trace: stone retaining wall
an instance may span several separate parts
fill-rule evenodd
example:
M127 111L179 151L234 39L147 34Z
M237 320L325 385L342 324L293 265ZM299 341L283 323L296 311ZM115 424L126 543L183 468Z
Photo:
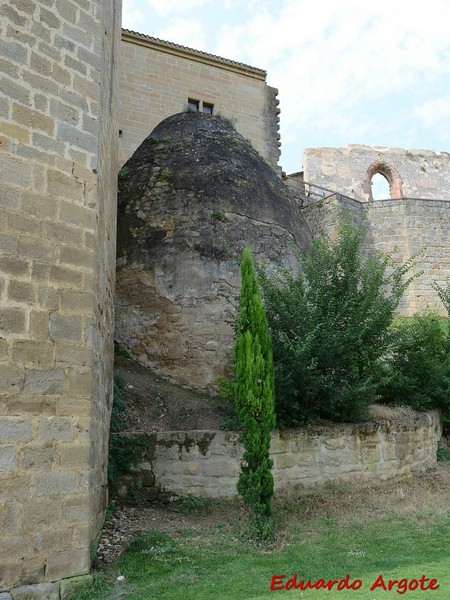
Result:
M320 484L348 483L352 484L371 483L392 478L408 476L433 466L436 462L437 443L442 433L437 412L417 413L390 420L377 420L356 424L335 424L327 426L311 426L300 429L273 432L271 452L274 463L273 471L276 491L296 489L304 490ZM139 435L136 456L130 474L120 477L118 494L125 501L136 494L145 499L154 499L162 495L193 495L201 497L229 497L235 495L242 447L235 432L215 431L177 431ZM125 434L125 437L136 438L136 434Z

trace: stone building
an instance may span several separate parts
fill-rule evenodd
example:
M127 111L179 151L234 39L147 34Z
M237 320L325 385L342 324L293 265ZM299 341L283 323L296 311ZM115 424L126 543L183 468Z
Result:
M33 585L26 598L60 599L60 579L89 572L92 551L104 520L107 492L107 446L112 389L116 213L118 142L117 97L121 10L120 0L11 0L0 7L0 590L10 590L13 597L25 598L21 585ZM62 598L69 584L61 583Z
M11 0L0 4L0 596L5 599L27 593L21 586L32 585L32 598L63 598L69 584L60 580L89 572L92 552L103 521L106 503L107 442L112 395L117 167L124 162L159 122L189 105L192 109L230 117L239 131L278 173L279 149L277 91L267 85L265 71L125 30L122 35L121 106L119 118L120 0ZM384 152L382 159L396 170L383 169L393 184L402 181L401 199L382 201L371 224L373 247L388 247L397 232L405 254L424 241L434 251L423 283L423 296L430 294L431 277L443 278L449 271L448 155L394 151L395 156ZM345 166L347 149L320 155L312 150L305 163L305 179L356 198L344 200L357 211L368 195L367 178L381 166L376 164L378 148L360 164L354 150ZM332 195L320 205L312 204L302 210L312 229L329 218L325 207L333 201Z
M265 71L254 67L133 32L124 30L122 34L121 55L120 109L119 117L120 137L120 164L124 163L158 124L164 119L188 108L211 114L219 114L230 119L240 134L251 142L254 147L273 168L277 169L280 154L279 127L277 90L267 85Z

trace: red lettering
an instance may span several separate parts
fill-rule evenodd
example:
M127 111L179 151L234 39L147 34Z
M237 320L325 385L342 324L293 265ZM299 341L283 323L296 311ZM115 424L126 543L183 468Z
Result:
M349 583L349 574L347 573L344 578L343 578L338 582L337 589L340 590L347 589L351 589L356 590L360 588L362 584L361 580L357 579Z
M362 584L362 580L358 579L351 581L348 573L341 580L330 580L326 581L322 578L317 579L313 584L310 579L297 581L297 573L294 573L284 584L285 574L272 575L270 586L270 590L293 589L299 589L303 591L309 589L326 589L331 590L335 585L338 590L348 589L357 590L361 588ZM387 583L385 582L382 574L379 574L375 581L371 584L370 591L381 588L387 591L395 590L398 594L402 595L409 591L419 589L423 591L428 590L437 590L440 586L435 578L430 579L423 575L419 579L411 579L403 578L399 580L393 580L389 579Z
M412 579L409 581L406 577L399 580L389 580L387 584L385 582L382 574L380 574L370 587L370 592L379 587L380 587L386 591L390 591L395 589L396 593L403 595L409 590L412 591L420 588L420 590L435 590L440 587L436 579L429 579L424 575L419 579ZM360 589L355 587L351 586L351 589ZM361 581L356 579L354 583L359 582Z
M331 590L334 585L338 583L338 580L328 580L326 588L327 586L328 590Z
M408 579L404 578L403 578L397 582L398 584L398 589L395 591L400 594L404 594L407 591L408 587Z
M433 590L437 590L440 586L441 585L437 584L437 579L433 578L430 581L430 583L428 589ZM436 584L438 585L435 585Z
M398 580L389 580L388 585L388 590L390 591L394 585L398 583Z
M338 584L337 589L340 590L345 589L349 589L348 582L349 576L347 573L346 576L339 581Z
M284 589L288 590L289 589L293 589L291 588L297 589L297 575L298 574L294 573L293 577L289 578L286 583L284 587Z
M272 575L270 587L271 590L277 590L284 589L284 585L282 585L283 580L285 576L285 574L281 574L279 575Z
M313 587L316 589L322 589L326 587L326 585L324 579L319 579L314 583Z
M370 591L373 591L375 588L380 587L381 587L386 591L387 588L386 587L382 574L380 574L370 588Z
M351 589L356 590L358 590L362 585L362 580L358 579L356 579L351 585Z

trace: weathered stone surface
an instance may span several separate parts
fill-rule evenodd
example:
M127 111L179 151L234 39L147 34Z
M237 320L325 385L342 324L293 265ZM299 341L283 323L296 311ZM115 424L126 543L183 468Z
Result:
M428 469L436 463L437 442L440 438L441 430L438 413L433 411L428 413L415 413L390 419L353 424L331 424L272 432L270 455L275 462L272 470L276 490L306 489L321 484L372 482L406 476ZM243 448L236 433L222 431L179 431L175 432L160 432L146 435L146 442L140 445L133 464L132 472L118 479L119 497L125 502L130 488L141 489L143 499L150 494L173 494L183 496L190 494L206 497L229 497L235 495ZM132 438L132 434L123 434Z
M93 583L93 576L89 574L85 575L68 579L62 580L60 584L60 596L61 600L65 600L70 595L81 589L90 585Z
M59 584L55 583L42 583L42 584L19 586L11 590L12 600L59 600Z
M365 202L371 198L370 177L374 172L382 172L389 178L392 198L412 198L448 200L450 184L450 154L443 152L435 152L427 150L408 150L397 148L377 147L358 145L350 145L344 148L312 148L305 150L303 158L305 181L327 188Z
M117 130L118 60L121 0L16 0L0 3L2 39L0 43L0 68L2 75L0 110L0 338L0 590L11 590L13 600L60 600L59 585L48 581L89 572L92 541L96 538L106 510L106 486L107 440L112 391L113 354L116 205L118 150ZM72 519L59 508L84 493L86 497L78 520Z
M236 294L240 284L238 260L245 246L250 243L257 261L266 267L281 266L294 269L292 242L304 249L309 246L311 235L297 204L279 178L240 134L226 120L197 113L182 113L169 118L158 125L121 170L119 181L118 248L116 337L129 348L133 356L143 363L184 385L202 389L213 389L217 378L224 374L229 361L228 355L233 342L233 329L227 324L226 312L231 308L226 299L228 294Z

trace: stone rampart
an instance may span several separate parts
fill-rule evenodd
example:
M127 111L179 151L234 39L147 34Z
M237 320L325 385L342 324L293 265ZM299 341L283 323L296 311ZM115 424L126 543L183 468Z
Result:
M377 420L356 424L336 424L325 426L311 426L299 429L276 431L272 434L271 455L274 461L273 472L276 491L303 490L319 485L345 483L353 484L372 483L392 478L407 476L433 466L436 461L437 443L442 432L437 412L415 413L389 420ZM242 450L237 433L221 431L178 431L140 435L136 458L129 475L122 476L119 485L119 495L126 499L131 489L147 499L169 494L184 496L190 494L201 497L230 497L236 494L236 484L239 473ZM128 434L131 439L136 436Z
M365 202L371 198L370 181L373 174L377 172L384 174L391 184L391 198L415 198L449 200L450 190L450 154L443 152L435 152L427 150L409 150L393 148L350 145L345 148L314 148L305 150L303 160L305 181L330 189Z
M335 194L303 207L302 213L311 230L313 236L318 236L322 230L333 237L336 220L336 209L345 209L350 213L357 225L365 224L367 232L365 246L368 252L378 251L384 254L392 254L393 265L401 265L416 254L415 265L409 274L418 274L406 291L399 306L399 313L408 317L421 310L428 308L442 315L446 314L442 303L433 287L434 282L445 287L447 279L450 275L450 200L404 199L395 199L375 201L369 204Z
M89 572L92 547L103 522L107 493L106 482L107 438L112 392L113 297L115 273L115 214L116 210L118 49L120 37L120 1L108 0L13 0L0 7L0 436L0 591L32 584L44 590L39 598L59 597L59 587L49 582Z

